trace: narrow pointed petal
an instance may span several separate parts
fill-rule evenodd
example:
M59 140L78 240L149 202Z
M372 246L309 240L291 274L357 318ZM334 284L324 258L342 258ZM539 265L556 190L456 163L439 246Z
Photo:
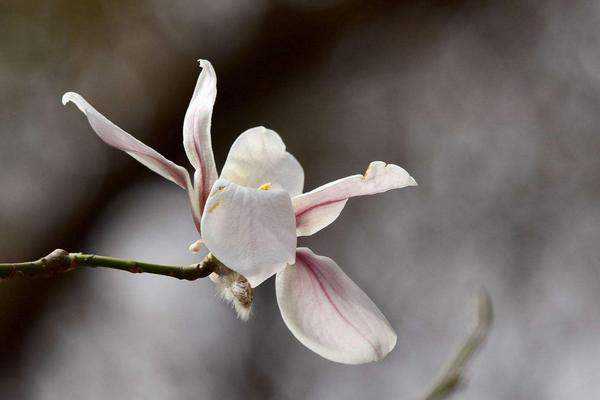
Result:
M213 184L217 178L217 172L211 142L211 124L212 112L216 97L216 74L211 64L206 60L198 60L202 69L184 119L183 134L183 141L185 150L190 162L196 170L194 177L194 184L198 198L199 208L203 207Z
M62 101L65 106L69 102L73 102L86 116L92 128L103 141L109 145L125 152L153 171L183 188L188 189L190 185L190 180L188 172L182 167L167 159L156 151L132 136L117 126L101 114L82 97L78 93L68 92L63 95Z
M315 233L332 223L340 214L348 199L352 197L379 193L408 186L417 186L416 181L402 168L393 164L389 164L379 161L375 161L370 164L364 175L356 175L340 179L317 188L309 192L293 198L293 205L296 217L297 231L298 236L307 236Z
M267 183L271 184L272 188L286 190L292 197L301 194L304 182L304 172L298 161L287 151L284 143L277 133L263 127L255 127L246 131L239 136L232 146L222 171L221 177L237 184L248 187L257 188Z
M209 196L202 219L202 228L204 243L211 253L228 267L241 274L255 287L271 276L283 269L286 264L294 263L296 242L294 214L289 194L282 190L260 190L241 186L220 178L215 184Z
M308 248L298 248L296 258L296 264L287 267L276 276L277 299L284 322L296 338L309 349L329 360L347 364L360 364L382 360L395 346L397 337L389 323L378 308L362 290L346 275L334 261L329 258L316 255Z
M190 183L188 191L188 195L190 202L192 213L193 221L196 228L202 238L201 226L202 206L199 200L200 197L198 193L197 187L196 187Z

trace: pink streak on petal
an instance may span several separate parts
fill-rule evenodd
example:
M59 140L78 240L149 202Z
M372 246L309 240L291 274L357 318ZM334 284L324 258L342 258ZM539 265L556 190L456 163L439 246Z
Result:
M117 126L101 114L82 97L76 93L70 92L64 94L62 100L65 105L69 102L73 102L86 116L91 126L98 136L107 144L113 147L126 152L141 163L158 174L175 183L184 189L189 190L191 186L189 175L187 171L182 167L167 159L159 153L132 136Z
M198 60L202 69L184 119L183 134L184 147L190 162L196 170L194 177L194 184L197 191L197 198L192 201L196 201L199 211L203 209L213 184L217 178L217 172L211 142L211 128L212 112L216 96L216 74L211 64L206 60Z
M317 188L312 191L293 198L293 203L296 216L298 237L312 235L330 224L339 216L345 205L345 201L352 197L381 193L393 189L416 185L416 181L402 168L393 164L386 164L380 161L371 163L364 175L356 175L340 179Z
M327 285L337 295L341 297L344 295L340 290L335 288L335 282L333 282L324 275L324 273L313 264L308 256L299 251L297 253L297 258L296 266L299 267L302 263L314 278L314 282L316 282L323 293L326 299L338 315L344 322L367 342L380 359L384 357L380 349L375 346L369 338L360 331L344 314L338 307L335 301L329 293L328 294Z
M296 255L296 263L277 274L276 285L278 303L285 323L297 339L311 350L332 361L350 364L358 364L382 360L395 346L396 336L386 319L376 306L368 297L339 267L334 261L328 258L316 255L306 248L299 248Z

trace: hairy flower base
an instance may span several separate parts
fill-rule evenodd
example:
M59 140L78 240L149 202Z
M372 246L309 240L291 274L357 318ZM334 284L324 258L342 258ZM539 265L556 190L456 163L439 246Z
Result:
M218 293L222 299L232 304L239 318L245 321L249 319L252 311L253 293L253 289L248 281L240 274L234 271L229 271L231 272L221 275L211 275L211 280L216 283Z
M237 272L232 270L213 256L209 255L214 258L216 263L212 273L208 277L215 283L218 295L224 300L230 303L234 308L238 317L246 322L251 316L254 290L246 278Z

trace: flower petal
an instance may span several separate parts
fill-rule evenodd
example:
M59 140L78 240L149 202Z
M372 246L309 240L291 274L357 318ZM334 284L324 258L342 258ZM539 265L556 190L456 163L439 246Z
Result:
M284 143L277 133L263 127L255 127L244 132L235 141L231 148L221 174L221 177L237 184L248 187L257 188L269 182L273 188L286 190L292 197L301 194L304 182L304 172L298 161L287 151Z
M174 163L123 130L110 121L89 104L83 97L76 93L68 92L63 95L62 101L65 106L68 102L73 102L86 116L92 128L103 141L111 146L126 152L148 168L185 189L189 189L191 185L189 175L186 169Z
M375 161L370 164L364 175L356 175L340 179L317 188L309 192L293 198L292 200L296 217L297 231L297 236L305 236L312 235L330 224L338 217L349 198L357 196L374 194L409 186L417 186L416 181L402 168L393 164L389 164L379 161Z
M183 132L183 141L185 150L190 162L196 170L194 177L194 183L200 210L203 207L213 184L218 176L211 143L211 124L212 112L216 97L216 74L211 64L206 60L198 60L202 69L184 119Z
M296 237L294 216L289 194L282 190L273 189L264 191L241 186L220 178L213 187L208 199L202 219L202 229L204 242L211 253L228 267L241 274L255 287L268 278L295 260Z
M298 248L296 258L296 264L288 267L277 275L276 280L277 299L284 322L296 338L309 349L329 360L347 364L359 364L382 360L395 346L397 337L389 323L377 307L363 291L346 275L334 261L326 257L316 255L308 248Z

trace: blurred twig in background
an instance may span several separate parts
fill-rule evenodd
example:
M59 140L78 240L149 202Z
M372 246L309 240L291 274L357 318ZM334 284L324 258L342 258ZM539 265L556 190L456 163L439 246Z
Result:
M488 336L493 320L493 315L491 299L487 291L482 288L476 294L474 298L475 305L473 325L469 330L468 335L464 343L442 371L440 377L424 397L425 400L440 400L448 397L456 391L464 380L463 376L466 366Z

